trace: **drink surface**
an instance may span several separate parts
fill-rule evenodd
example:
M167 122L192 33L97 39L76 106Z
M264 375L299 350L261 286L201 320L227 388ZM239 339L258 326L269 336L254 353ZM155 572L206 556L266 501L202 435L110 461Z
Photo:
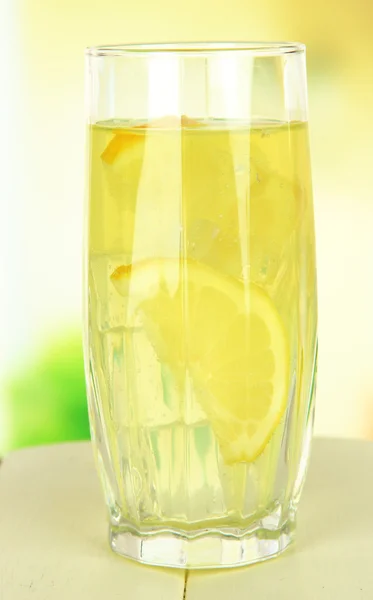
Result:
M166 117L146 123L113 121L95 124L90 129L89 239L88 244L90 407L92 428L113 522L119 526L123 520L142 526L174 527L194 530L217 526L244 527L287 503L296 484L313 378L316 322L314 233L307 125L303 123L200 121L184 117Z

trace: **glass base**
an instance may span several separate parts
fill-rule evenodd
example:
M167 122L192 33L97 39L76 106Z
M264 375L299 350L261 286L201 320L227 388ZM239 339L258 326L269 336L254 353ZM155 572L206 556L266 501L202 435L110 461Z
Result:
M130 525L110 528L110 543L112 548L116 553L144 564L167 567L195 569L214 568L230 568L248 565L275 557L285 550L293 540L295 525L294 521L288 521L279 529L267 529L263 527L242 531L235 529L217 530L212 528L206 535L206 531L190 534L182 533L172 529L140 531Z

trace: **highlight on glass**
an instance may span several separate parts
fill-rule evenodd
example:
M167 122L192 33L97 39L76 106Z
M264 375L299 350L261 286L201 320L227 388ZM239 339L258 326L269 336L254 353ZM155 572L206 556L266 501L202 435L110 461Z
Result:
M305 476L312 434L317 346L317 311L314 224L307 119L307 95L304 45L291 43L203 43L199 44L130 45L98 47L87 50L88 158L85 263L85 359L92 441L109 514L111 547L118 553L145 563L183 568L236 567L278 555L294 538L297 507Z

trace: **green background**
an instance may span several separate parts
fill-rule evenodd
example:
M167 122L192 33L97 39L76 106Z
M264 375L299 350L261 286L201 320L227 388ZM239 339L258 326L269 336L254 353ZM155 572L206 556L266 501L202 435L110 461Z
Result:
M6 386L7 406L7 431L6 450L15 449L21 447L47 443L89 438L89 430L81 335L79 331L71 331L49 341L40 354L30 361L27 367L15 372L9 379Z

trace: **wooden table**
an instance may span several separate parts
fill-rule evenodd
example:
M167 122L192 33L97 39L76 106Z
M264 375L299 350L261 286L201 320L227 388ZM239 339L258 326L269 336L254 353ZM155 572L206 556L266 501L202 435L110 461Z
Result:
M119 557L112 553L108 546L105 510L89 443L75 443L21 450L6 457L0 469L0 600L183 600L252 600L373 600L373 443L361 441L319 440L314 441L311 465L300 509L297 544L279 558L259 565L235 570L188 572L145 567Z

